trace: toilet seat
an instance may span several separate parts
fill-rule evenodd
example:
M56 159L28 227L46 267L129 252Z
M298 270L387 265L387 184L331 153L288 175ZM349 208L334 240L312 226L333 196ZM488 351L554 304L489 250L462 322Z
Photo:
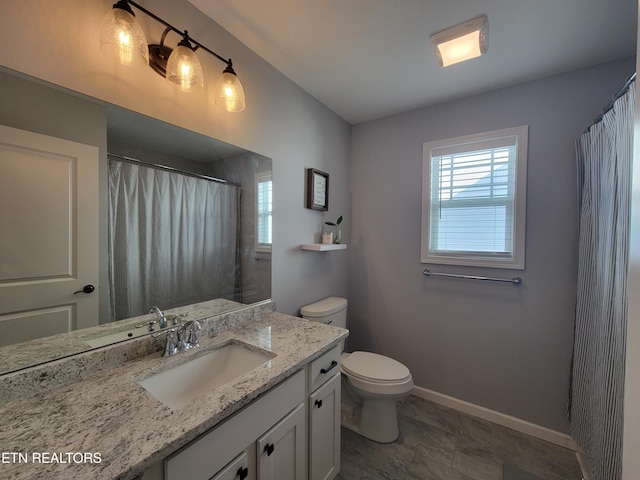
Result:
M367 383L396 385L405 383L412 378L409 369L401 363L391 358L381 355L369 352L356 351L348 355L344 355L342 359L342 369L344 373L351 377Z

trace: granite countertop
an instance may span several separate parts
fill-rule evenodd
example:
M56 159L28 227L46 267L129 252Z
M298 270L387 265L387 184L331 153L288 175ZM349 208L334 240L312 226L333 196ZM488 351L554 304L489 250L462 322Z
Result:
M211 337L201 337L200 347L163 359L159 351L75 382L42 391L36 394L11 400L0 406L0 477L17 480L38 478L59 479L133 479L147 468L193 440L270 389L336 344L348 334L346 330L274 312L256 321L224 330ZM270 361L193 402L183 409L173 410L160 402L136 382L156 373L172 367L231 342L239 342L276 354Z

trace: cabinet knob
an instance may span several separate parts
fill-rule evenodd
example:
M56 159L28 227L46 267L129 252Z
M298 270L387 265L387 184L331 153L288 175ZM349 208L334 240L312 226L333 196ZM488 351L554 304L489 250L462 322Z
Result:
M321 408L323 403L321 399L319 399L315 401L315 405L319 408Z
M246 467L240 467L237 473L239 480L245 480L248 476L248 468Z
M267 444L264 448L264 450L267 454L269 456L273 453L275 449L274 444Z

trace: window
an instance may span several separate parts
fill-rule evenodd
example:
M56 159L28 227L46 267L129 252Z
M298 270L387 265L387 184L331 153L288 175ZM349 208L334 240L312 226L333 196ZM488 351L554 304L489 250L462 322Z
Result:
M256 175L256 251L265 252L270 252L272 243L272 175L270 171L266 173L260 173Z
M525 232L526 166L528 127L522 126L485 133L432 142L424 143L421 262L428 263L524 269Z

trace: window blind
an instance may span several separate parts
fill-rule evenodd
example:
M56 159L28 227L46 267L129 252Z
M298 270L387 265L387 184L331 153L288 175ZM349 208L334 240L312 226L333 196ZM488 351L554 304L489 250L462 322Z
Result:
M472 144L458 145L433 150L431 158L431 201L429 250L431 254L466 256L512 257L514 245L514 200L516 181L516 138L510 137Z

